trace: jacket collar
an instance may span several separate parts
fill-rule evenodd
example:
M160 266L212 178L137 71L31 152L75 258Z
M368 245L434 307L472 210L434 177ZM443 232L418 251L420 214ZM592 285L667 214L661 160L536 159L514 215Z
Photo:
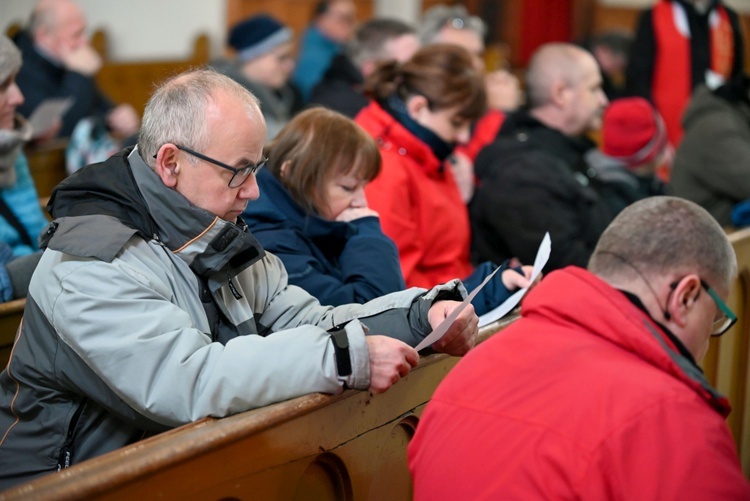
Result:
M242 220L228 222L192 204L179 193L166 187L158 176L141 158L137 149L124 149L103 163L90 165L64 181L54 190L48 207L54 219L90 216L112 216L124 225L146 238L156 240L185 261L197 275L206 278L212 277L216 283L225 281L225 277L238 273L263 257L264 251ZM73 238L63 243L55 236L58 241L53 248L78 256L113 256L125 243L130 236L122 231L116 239L101 238L96 244L86 243L86 254ZM104 226L99 230L103 236L109 235L108 227Z
M528 294L523 304L522 314L524 318L544 317L562 325L567 325L576 330L604 339L675 378L682 381L725 417L731 409L727 399L711 386L700 369L688 358L683 355L663 327L637 306L626 296L586 270L572 266L551 273L533 290Z
M410 132L375 101L371 101L368 107L363 110L357 120L376 140L380 149L395 154L409 158L426 173L432 177L442 176L444 170L443 165L437 158L429 147Z
M569 136L556 129L551 128L535 118L525 110L521 110L510 115L505 119L497 137L514 137L520 141L533 141L535 148L541 149L561 158L566 164L576 166L581 163L582 156L588 151L596 147L595 143L584 136Z

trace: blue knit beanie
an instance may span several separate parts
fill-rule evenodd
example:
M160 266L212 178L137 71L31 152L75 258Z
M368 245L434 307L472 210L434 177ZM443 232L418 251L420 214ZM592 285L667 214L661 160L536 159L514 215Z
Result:
M234 26L230 32L228 42L230 46L236 50L238 59L244 62L262 55L270 51L276 47L292 39L293 35L292 30L273 17L265 14L261 14L247 19Z

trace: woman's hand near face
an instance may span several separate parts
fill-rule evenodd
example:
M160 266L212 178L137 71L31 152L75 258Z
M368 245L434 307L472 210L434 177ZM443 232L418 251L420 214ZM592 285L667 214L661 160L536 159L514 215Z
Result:
M335 219L337 221L348 222L365 217L371 216L375 217L379 217L378 213L372 209L368 207L350 207L343 210Z

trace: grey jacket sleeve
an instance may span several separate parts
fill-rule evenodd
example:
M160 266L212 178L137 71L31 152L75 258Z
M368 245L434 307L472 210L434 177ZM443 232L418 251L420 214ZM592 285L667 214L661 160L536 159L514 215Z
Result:
M167 259L160 259L158 255L128 248L112 264L94 260L67 259L64 254L50 250L44 253L38 272L55 275L58 280L32 281L30 290L60 340L73 350L80 360L59 360L55 371L61 371L74 387L87 391L92 371L123 402L148 419L167 426L177 426L208 416L221 417L313 392L339 393L347 381L338 377L330 335L320 327L304 325L289 328L266 337L255 335L240 336L224 344L212 342L203 312L192 312L184 307L169 274L177 274ZM368 387L369 371L361 326L346 326L356 343L359 338L358 380L351 383L359 387ZM82 362L87 368L75 369Z
M145 247L147 242L127 246L112 263L91 259L68 259L64 254L48 249L41 260L38 271L43 274L53 274L57 280L32 281L31 292L60 340L73 350L80 360L59 360L59 369L77 387L86 389L92 371L121 400L141 415L166 426L177 426L208 416L220 417L313 392L338 393L345 387L365 388L369 386L369 360L363 324L357 318L386 318L392 308L402 308L403 314L377 326L388 331L416 339L427 332L413 331L409 321L414 301L424 293L419 290L406 291L362 305L335 308L323 306L299 288L287 286L282 264L273 256L266 257L261 266L252 266L239 277L239 288L255 289L245 296L253 310L261 312L259 322L274 331L268 336L252 335L238 336L224 345L212 341L202 307L193 303L198 295L177 284L179 275L187 273L168 258ZM353 373L348 377L339 377L329 330L343 325L348 335ZM417 317L423 316L430 299L417 302ZM74 364L86 363L86 369L76 371ZM423 328L423 320L416 320L416 325Z
M348 386L363 389L369 387L369 358L363 336L365 331L371 335L378 334L395 338L415 347L431 330L427 317L428 310L436 301L445 299L460 300L466 296L466 291L460 281L456 280L435 287L429 291L415 288L386 295L363 304L352 304L335 307L321 305L316 299L301 288L288 284L286 271L281 260L269 252L259 266L255 265L245 272L240 282L243 287L253 284L263 283L267 289L265 294L259 294L256 286L255 301L265 301L252 307L257 311L264 311L259 320L262 326L274 332L271 337L290 328L322 329L328 332L345 327L348 335L352 360L353 374L346 382Z

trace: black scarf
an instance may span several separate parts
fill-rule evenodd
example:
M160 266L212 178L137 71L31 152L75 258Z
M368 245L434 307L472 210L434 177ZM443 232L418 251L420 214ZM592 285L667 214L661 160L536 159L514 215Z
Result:
M428 146L440 162L444 162L451 154L457 144L445 141L432 131L416 122L409 114L405 102L394 94L379 104L412 134Z

